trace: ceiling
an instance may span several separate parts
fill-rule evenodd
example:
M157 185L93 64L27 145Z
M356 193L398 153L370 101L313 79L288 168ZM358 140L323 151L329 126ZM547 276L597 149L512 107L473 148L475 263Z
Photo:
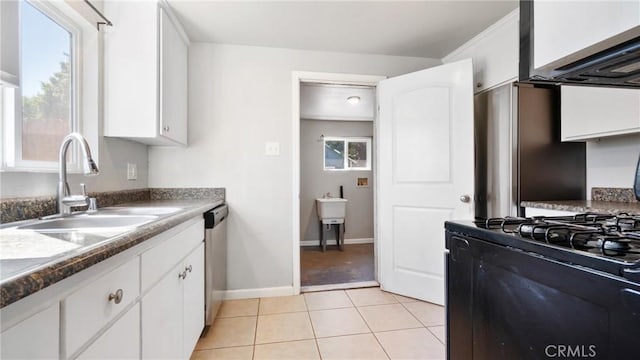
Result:
M314 83L302 83L300 87L300 119L325 120L362 121L373 121L374 116L375 94L375 88L363 86L353 86L337 85ZM358 97L358 103L351 103L346 100L350 97Z
M246 1L168 0L192 41L324 51L436 58L440 59L519 6L517 0L485 1L481 0L461 1L456 0L440 1L268 1Z

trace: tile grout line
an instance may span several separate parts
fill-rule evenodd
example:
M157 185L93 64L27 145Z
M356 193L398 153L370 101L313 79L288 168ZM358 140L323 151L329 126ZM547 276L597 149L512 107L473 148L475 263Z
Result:
M354 305L356 309L356 310L367 326L369 328L370 332L374 337L374 338L389 360L391 357L387 352L387 351L381 343L377 337L375 333L371 328L371 327L360 311L359 307Z
M439 341L446 347L446 344L437 336L436 335L430 328L425 326L428 331Z
M426 328L426 326L417 316L413 314L414 313L402 303L401 302L402 307L417 321L418 321L418 323L422 325L422 327Z
M445 324L437 324L427 325L422 322L410 309L405 306L405 303L401 303L404 308L422 325L422 327L428 328L430 326L445 326ZM406 304L413 303L415 302L410 302ZM429 303L427 302L422 302L424 303ZM419 301L421 302L423 301ZM429 304L431 304L430 302ZM435 337L435 334L434 335Z
M317 349L319 358L322 360L322 356L319 345L318 340L317 333L316 335L314 324L313 326L313 322L310 316L310 311L307 310L308 319L309 319L311 326L314 339L313 339ZM305 300L305 307L306 305L306 298Z
M308 305L306 301L306 296L305 298L304 294L299 294L302 298L305 305L306 310L311 327L313 335L313 339L316 346L316 351L317 349L319 359L322 360L322 355L319 347L318 340L313 323L313 322L310 316L310 313Z
M261 298L258 298L258 308L256 314L256 323L254 331L254 339L252 349L252 360L254 360L255 356L256 343L257 339L257 330L260 313L260 308Z

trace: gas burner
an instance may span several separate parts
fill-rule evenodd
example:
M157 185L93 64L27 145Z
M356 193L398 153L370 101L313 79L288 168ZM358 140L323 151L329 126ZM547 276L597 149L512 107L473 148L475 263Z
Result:
M599 241L599 245L601 246L601 249L608 250L628 250L631 248L629 244L629 240L622 239L616 238L604 238Z
M633 232L635 231L640 232L640 216L631 216L627 214L621 214L616 217L613 225L617 226L620 231L629 231Z
M545 243L555 246L585 252L610 258L622 259L626 261L640 261L640 215L620 214L616 215L592 213L586 213L573 216L519 218L515 217L495 218L475 222L479 226L487 229L498 230L532 241Z

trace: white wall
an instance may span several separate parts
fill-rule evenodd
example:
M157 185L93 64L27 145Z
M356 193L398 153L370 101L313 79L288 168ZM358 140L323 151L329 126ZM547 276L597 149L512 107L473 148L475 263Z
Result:
M86 177L80 174L70 174L68 178L72 194L80 194L79 183L85 183L88 192L101 191L108 191L143 188L148 187L148 167L147 146L125 140L109 138L101 138L98 154L100 174L98 176ZM1 172L0 177L0 198L40 196L55 196L57 189L58 173L14 172ZM138 178L135 182L126 180L127 162L137 163L138 169Z
M201 43L192 43L189 54L189 148L149 148L149 187L182 186L225 187L230 210L228 237L229 238L228 285L230 289L250 289L292 286L292 213L291 192L293 172L292 163L292 71L312 71L394 76L440 64L440 60L432 59L321 52ZM265 157L265 142L280 142L280 157Z
M603 138L599 141L593 141L587 142L587 198L591 200L591 191L592 187L609 187L632 188L635 172L637 162L640 155L640 134L629 135Z

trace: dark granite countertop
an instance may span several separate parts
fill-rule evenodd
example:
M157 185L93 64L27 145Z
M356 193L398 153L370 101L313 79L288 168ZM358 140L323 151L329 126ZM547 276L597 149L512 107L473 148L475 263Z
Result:
M621 213L636 214L640 214L640 202L626 202L608 201L586 200L569 200L567 201L525 201L521 202L521 207L527 207L554 210L577 212L590 212L609 213L616 214Z
M128 231L111 231L96 233L39 233L35 231L6 229L0 230L0 308L4 307L102 261L137 245L161 233L201 214L210 209L223 203L223 199L206 199L202 200L156 200L128 203L117 206L156 207L179 207L183 209Z

